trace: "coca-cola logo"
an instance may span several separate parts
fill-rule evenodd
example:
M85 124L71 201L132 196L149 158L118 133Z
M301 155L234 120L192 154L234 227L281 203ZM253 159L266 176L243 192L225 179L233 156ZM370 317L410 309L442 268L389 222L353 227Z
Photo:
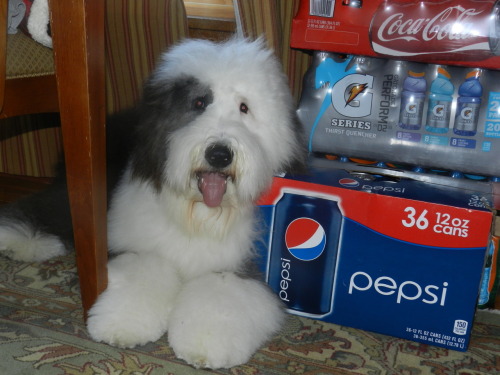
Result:
M380 42L391 42L397 40L429 42L427 41L440 40L446 39L453 40L462 40L478 36L473 30L478 27L469 19L483 13L472 8L466 9L459 5L448 7L432 18L404 18L405 13L396 13L386 18L377 31L377 36Z

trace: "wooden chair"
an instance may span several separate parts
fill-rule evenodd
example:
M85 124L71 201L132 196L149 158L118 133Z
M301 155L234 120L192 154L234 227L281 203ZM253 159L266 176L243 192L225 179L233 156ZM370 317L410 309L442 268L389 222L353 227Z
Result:
M5 118L19 115L46 112L60 112L73 224L83 307L86 312L105 288L107 282L106 199L105 149L104 42L104 2L100 0L79 0L51 1L51 27L53 39L54 71L50 72L50 64L42 67L42 71L9 76L7 49L6 22L8 0L0 0L1 11L0 20L0 51L4 56L0 56L0 102L2 106L0 117ZM50 61L51 50L38 45L20 32L9 40L9 54L19 53L14 48L21 47L28 60L33 50L36 57L31 62L41 59ZM15 63L21 65L22 58L18 58Z
M115 110L131 105L140 93L139 82L148 74L160 52L170 43L187 35L187 24L182 0L63 0L50 0L51 26L53 45L53 51L30 40L22 40L20 44L27 45L28 51L41 54L34 60L39 61L44 56L53 57L54 65L53 70L45 68L37 74L9 75L8 59L5 55L20 52L7 47L6 22L8 0L0 0L0 118L44 112L60 112L68 187L74 232L76 255L83 307L85 315L107 284L106 185L105 160L105 126L106 104L105 85L108 90L108 111ZM120 47L120 40L116 40L115 35L127 35L122 31L113 34L107 29L128 26L118 23L129 17L135 17L133 6L139 7L143 11L149 10L145 29L137 31L147 33L154 46L135 46L129 43L126 52L111 48L105 49L105 43ZM146 64L134 56L134 50L146 49L148 54ZM168 38L169 30L164 25L169 19L176 20L176 32ZM106 65L114 79L105 80L105 56L107 56ZM127 91L124 99L118 101L116 94L120 91ZM132 54L131 61L121 60L123 53ZM123 14L113 17L119 5L123 10ZM120 65L128 65L127 73L120 69ZM27 36L15 34L18 39ZM110 22L105 23L106 13Z

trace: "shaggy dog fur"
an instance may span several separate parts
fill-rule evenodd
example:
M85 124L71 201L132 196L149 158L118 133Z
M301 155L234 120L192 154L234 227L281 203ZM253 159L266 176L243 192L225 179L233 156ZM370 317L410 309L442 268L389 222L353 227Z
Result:
M164 55L157 69L146 84L142 101L136 110L115 117L108 125L108 155L110 197L109 224L109 249L113 256L108 264L109 286L89 312L88 329L93 339L121 347L132 347L156 340L166 332L176 355L196 367L227 368L246 362L255 351L278 330L283 318L282 306L264 284L253 277L252 250L256 234L254 202L271 183L273 175L302 164L305 156L302 134L282 68L271 51L264 48L262 40L252 42L234 39L222 44L194 40L183 42ZM0 250L17 260L40 261L65 253L71 241L71 228L64 183L56 183L50 190L0 209Z

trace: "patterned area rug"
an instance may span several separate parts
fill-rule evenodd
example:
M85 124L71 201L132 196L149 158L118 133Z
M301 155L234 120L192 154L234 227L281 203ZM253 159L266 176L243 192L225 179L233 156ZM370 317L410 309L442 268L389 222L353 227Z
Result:
M73 256L66 256L40 264L29 264L11 261L0 256L0 374L48 374L122 375L157 374L167 375L202 374L264 375L314 374L413 375L426 374L455 375L500 374L500 315L489 312L478 312L469 351L465 353L452 351L387 336L291 316L282 332L257 353L248 364L227 370L209 371L196 370L175 357L165 338L145 346L129 350L124 350L93 342L88 336L82 320L77 276Z

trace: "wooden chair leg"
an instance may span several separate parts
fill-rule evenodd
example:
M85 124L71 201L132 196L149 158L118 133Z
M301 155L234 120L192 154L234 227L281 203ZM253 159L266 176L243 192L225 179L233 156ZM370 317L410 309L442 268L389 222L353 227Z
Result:
M107 280L106 184L105 161L105 131L104 40L104 0L51 0L50 5L53 42L65 157L75 241L75 246L83 307L86 318L88 309L92 306L99 294L106 288Z

